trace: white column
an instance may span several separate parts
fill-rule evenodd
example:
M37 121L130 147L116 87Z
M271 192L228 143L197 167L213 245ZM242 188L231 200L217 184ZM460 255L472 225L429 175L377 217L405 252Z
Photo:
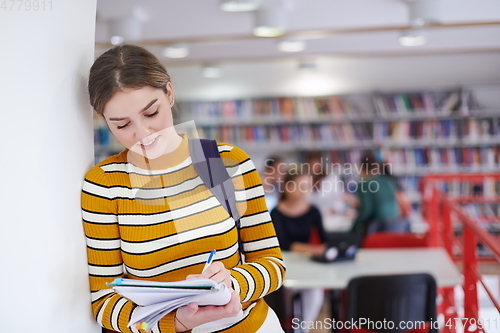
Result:
M0 332L49 332L96 333L101 331L91 316L86 261L86 249L80 213L80 192L83 176L93 163L92 112L86 92L88 72L94 58L96 0L6 0L0 0L0 17L0 190Z

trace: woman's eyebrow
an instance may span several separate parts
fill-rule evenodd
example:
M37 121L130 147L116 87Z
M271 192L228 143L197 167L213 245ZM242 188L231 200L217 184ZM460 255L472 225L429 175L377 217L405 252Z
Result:
M140 112L143 112L147 110L157 101L159 100L157 99L155 99L153 100L146 105ZM109 118L110 121L121 121L127 119L125 118Z

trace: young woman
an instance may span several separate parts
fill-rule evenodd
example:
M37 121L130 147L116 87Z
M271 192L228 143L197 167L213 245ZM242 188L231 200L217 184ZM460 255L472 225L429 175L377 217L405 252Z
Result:
M144 332L127 326L136 305L114 292L105 283L124 276L134 279L161 281L176 281L194 277L210 278L231 288L232 296L228 305L199 307L194 302L182 307L162 318L152 332L172 332L197 331L196 326L221 319L235 317L243 309L243 316L227 324L202 331L233 332L282 332L275 313L267 306L262 297L280 287L283 281L285 268L271 219L266 207L261 181L252 161L244 151L230 144L218 143L218 150L234 184L238 209L241 217L239 229L233 219L202 181L192 164L187 135L177 132L173 124L172 109L175 102L175 93L168 73L156 57L140 46L124 45L109 50L97 58L91 69L88 86L91 104L96 112L103 116L111 131L126 149L94 166L85 176L82 192L82 210L84 230L87 240L92 309L98 323L107 330L122 332ZM209 253L215 249L217 253L213 264L201 274ZM242 242L242 254L239 250L238 239Z
M281 195L278 205L272 210L271 215L282 250L298 252L311 256L323 254L326 249L325 243L326 239L325 231L323 227L321 213L317 208L309 203L308 197L312 189L312 176L300 173L298 169L290 169L285 175L280 189ZM309 289L296 289L292 290L293 294L299 292L301 295L303 314L303 320L308 323L317 319L323 303L324 293L323 288L311 288ZM321 244L311 244L310 241L314 232L318 234Z

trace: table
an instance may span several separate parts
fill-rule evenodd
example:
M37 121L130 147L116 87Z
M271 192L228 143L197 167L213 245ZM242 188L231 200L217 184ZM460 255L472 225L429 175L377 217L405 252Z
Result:
M361 276L372 275L406 274L417 273L428 273L434 277L438 287L453 287L462 283L462 276L453 262L443 248L392 248L388 249L360 249L354 260L329 263L314 262L305 255L293 252L283 251L283 256L287 271L284 283L284 287L303 288L319 288L332 289L332 314L333 318L338 318L338 307L340 290L345 289L351 279ZM293 301L291 309L295 317L301 318L300 299ZM303 332L299 329L292 332Z
M298 288L312 288L319 287L327 289L344 289L352 278L367 275L384 275L395 274L428 273L435 278L438 287L452 287L462 283L462 276L446 252L443 248L392 248L390 249L360 249L356 256L355 260L333 263L323 263L315 262L301 254L283 251L283 256L287 271L284 286Z

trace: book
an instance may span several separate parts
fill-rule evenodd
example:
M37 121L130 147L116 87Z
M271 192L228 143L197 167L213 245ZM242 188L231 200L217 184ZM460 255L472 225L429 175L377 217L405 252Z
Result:
M131 301L137 305L131 316L128 326L139 327L149 332L155 324L162 318L169 313L192 302L196 302L199 306L212 305L221 306L229 303L232 294L225 284L216 282L212 280L204 278L199 278L170 282L162 282L138 280L134 279L117 278L112 283L107 283L115 292ZM235 317L227 318L197 326L200 327L211 327L235 322L242 318L243 314L240 310L240 314Z

